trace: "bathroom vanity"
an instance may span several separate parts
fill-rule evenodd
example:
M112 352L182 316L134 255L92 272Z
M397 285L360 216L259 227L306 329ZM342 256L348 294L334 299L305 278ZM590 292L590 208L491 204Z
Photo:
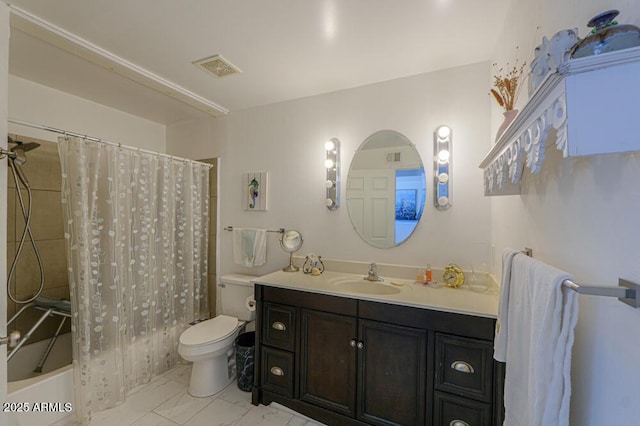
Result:
M294 273L277 272L256 279L257 322L256 366L252 401L255 405L276 402L326 424L425 425L469 426L502 424L503 365L492 360L497 294L478 294L465 289L429 288L403 280L381 283L364 281L360 275L326 272L320 277Z

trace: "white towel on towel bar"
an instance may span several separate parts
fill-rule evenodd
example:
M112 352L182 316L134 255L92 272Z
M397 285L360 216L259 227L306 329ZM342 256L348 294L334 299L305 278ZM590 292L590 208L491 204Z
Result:
M237 228L233 227L233 247L234 263L249 267L262 266L266 261L266 229L242 228Z
M569 416L571 351L574 339L574 330L578 314L577 293L563 286L563 280L574 278L567 273L511 250L503 252L503 277L493 358L506 363L505 391L505 426L545 426L550 425L569 426Z

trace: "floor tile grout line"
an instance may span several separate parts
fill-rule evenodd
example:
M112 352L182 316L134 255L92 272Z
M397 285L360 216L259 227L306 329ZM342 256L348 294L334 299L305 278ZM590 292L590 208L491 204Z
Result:
M174 393L159 404L151 409L148 413L152 412L168 401L173 398L177 395L182 393L187 392L188 386L183 383L170 379L169 379L164 376L161 377L165 378L168 382L171 382L176 383L180 385L184 388L179 391Z
M168 421L177 426L181 426L185 424L187 422L183 423L178 423L158 413L154 411L151 411L146 414L145 415L145 416L149 414L154 414ZM188 421L191 419L187 420Z

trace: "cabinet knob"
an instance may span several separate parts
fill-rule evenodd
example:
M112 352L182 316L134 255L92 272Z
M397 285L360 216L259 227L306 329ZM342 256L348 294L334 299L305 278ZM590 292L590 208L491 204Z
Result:
M364 347L364 343L362 342L358 342L357 344L357 348L359 349L363 349Z
M286 326L284 323L277 321L272 324L272 328L279 331L286 331Z
M455 361L451 364L451 368L455 370L463 373L472 374L475 372L473 367L468 363L464 361Z
M356 347L357 342L355 341L357 340L353 339L350 342L350 346L352 347Z
M276 376L284 376L284 371L282 368L275 366L270 369L271 374L272 374Z
M470 425L466 422L461 420L452 420L449 424L449 426L468 426Z

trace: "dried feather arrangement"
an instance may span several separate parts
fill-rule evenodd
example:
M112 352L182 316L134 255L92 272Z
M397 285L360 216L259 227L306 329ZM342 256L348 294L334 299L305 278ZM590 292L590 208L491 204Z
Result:
M524 62L518 67L518 58L512 68L508 61L505 67L498 68L497 62L493 64L494 72L494 87L489 91L493 96L499 105L506 111L512 110L522 85L520 84L526 62Z

